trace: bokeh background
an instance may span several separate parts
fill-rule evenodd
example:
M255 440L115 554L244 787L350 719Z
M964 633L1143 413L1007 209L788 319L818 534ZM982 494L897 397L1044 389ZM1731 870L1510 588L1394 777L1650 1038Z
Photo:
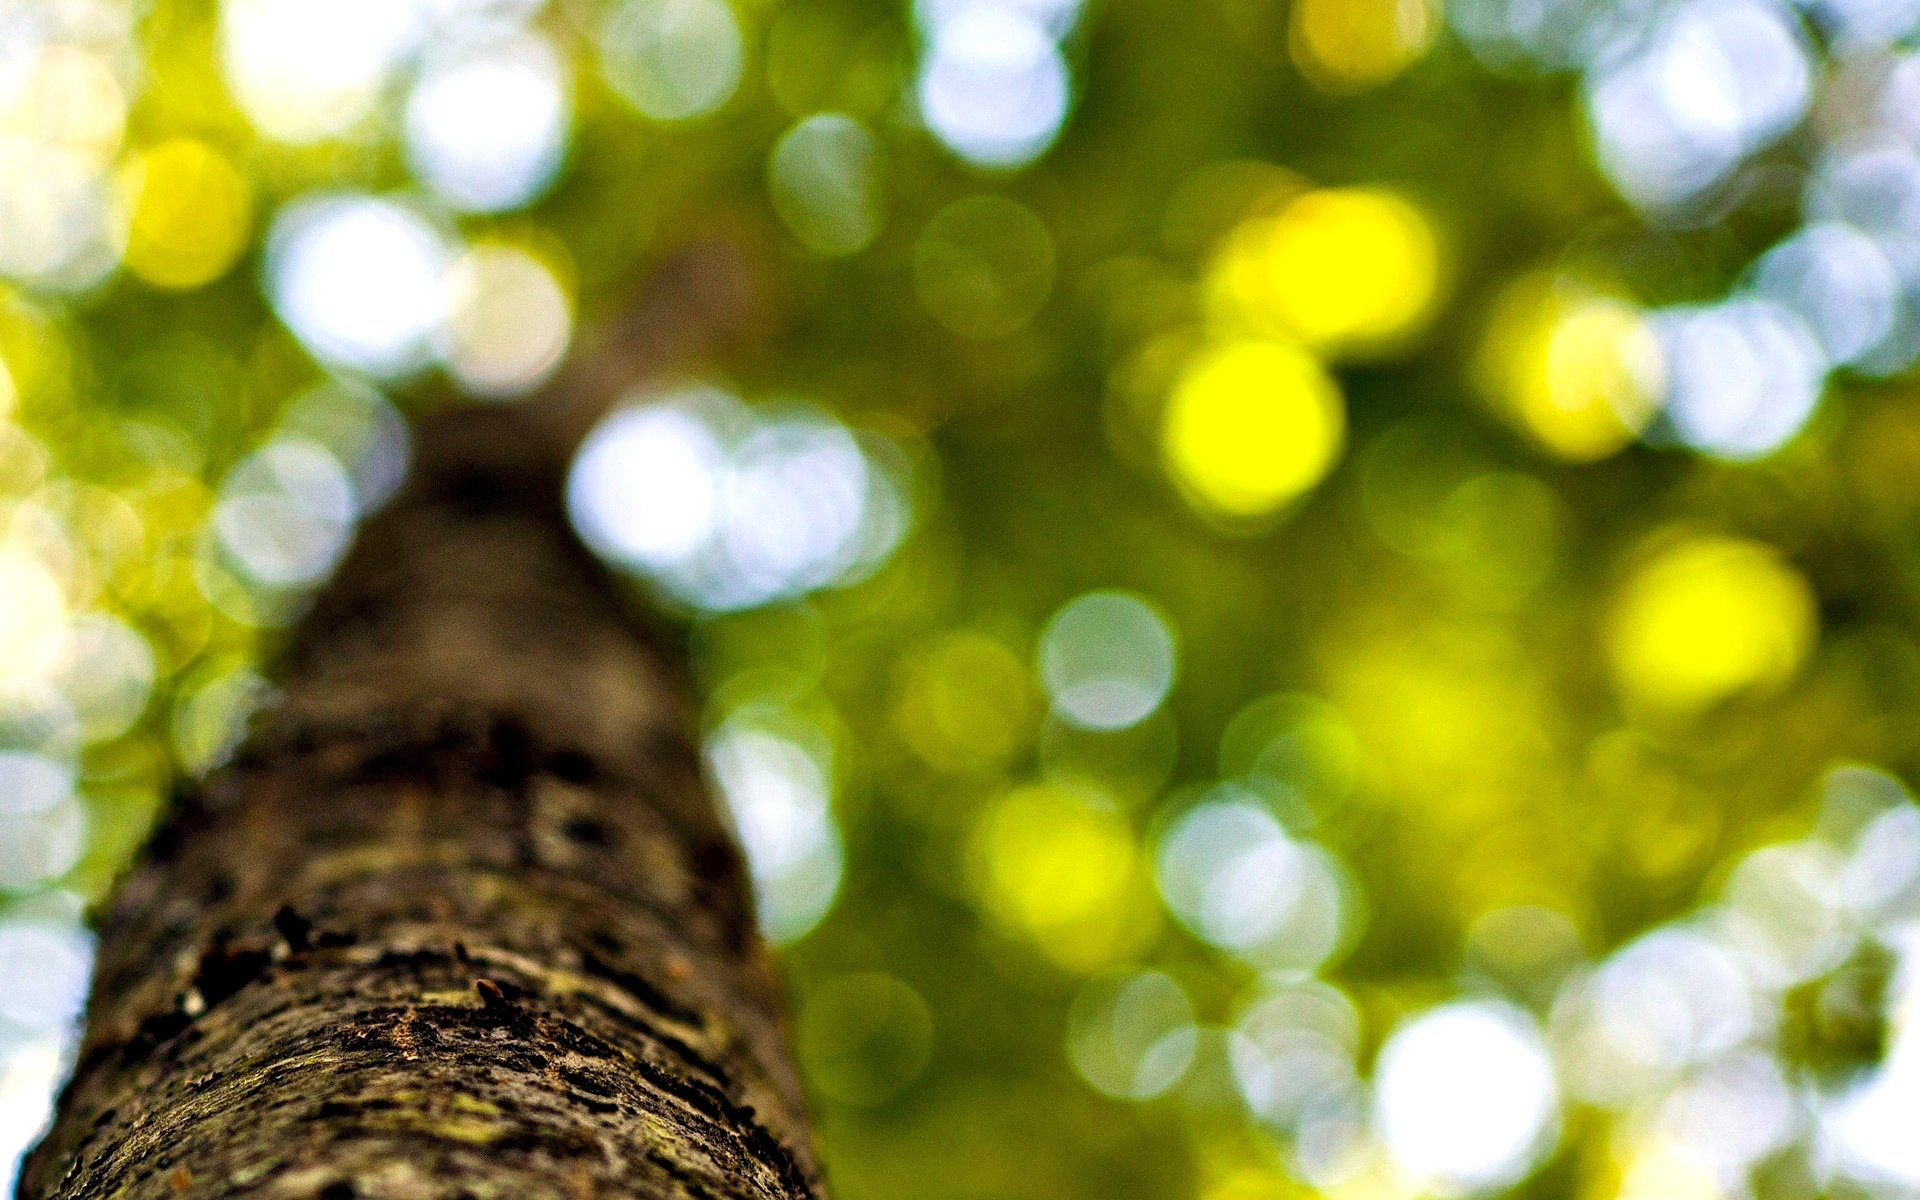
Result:
M86 987L85 912L139 843L168 787L218 762L270 688L259 663L406 464L405 413L454 388L475 403L516 404L681 246L724 245L767 285L751 337L633 393L590 436L571 473L572 515L594 548L690 626L712 769L739 828L793 997L796 1043L837 1194L847 1200L1540 1196L1643 1200L1912 1195L1920 1185L1920 814L1908 792L1920 747L1920 0L1160 0L0 0L0 1182L46 1115Z

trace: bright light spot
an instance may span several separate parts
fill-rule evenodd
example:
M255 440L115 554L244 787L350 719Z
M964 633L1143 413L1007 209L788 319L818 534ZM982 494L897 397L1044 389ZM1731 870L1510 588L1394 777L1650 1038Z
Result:
M1588 76L1586 106L1600 164L1617 188L1633 203L1650 209L1677 206L1724 178L1741 159L1736 145L1730 138L1702 136L1685 128L1665 96L1658 64L1650 56L1632 59L1605 72Z
M1799 1123L1800 1096L1782 1075L1780 1064L1768 1053L1742 1049L1703 1066L1658 1103L1651 1122L1661 1138L1713 1172L1716 1195L1725 1195L1753 1164L1791 1140ZM1651 1200L1663 1193L1650 1188L1643 1193Z
M1185 493L1203 507L1234 517L1255 517L1272 511L1316 485L1337 460L1345 438L1345 412L1338 386L1314 357L1290 343L1249 338L1202 350L1178 377L1165 411L1162 438L1169 473Z
M1899 133L1912 145L1920 148L1920 53L1909 52L1896 58L1883 83L1875 115L1891 129Z
M1770 0L1684 0L1661 18L1639 52L1589 77L1587 102L1601 164L1630 201L1656 208L1684 202L1723 179L1748 154L1773 140L1797 123L1811 100L1813 77L1810 48L1795 16Z
M1162 837L1156 858L1157 882L1166 904L1183 925L1208 942L1262 968L1315 970L1338 950L1343 940L1346 890L1339 865L1323 848L1292 839L1267 810L1245 799L1231 798L1207 802L1182 815Z
M752 877L762 933L775 944L791 943L813 928L828 912L837 893L843 868L840 835L831 813L831 776L826 742L807 729L798 741L781 730L738 718L725 723L710 741L706 752L746 855Z
M101 613L90 613L73 622L71 649L59 691L72 708L85 736L93 740L107 740L124 732L146 711L158 673L155 658L147 639L120 619Z
M97 162L110 158L118 149L124 132L127 107L125 96L109 65L96 55L71 45L47 44L36 48L16 49L9 57L7 78L0 86L0 136L16 135L77 152Z
M732 576L725 586L746 601L828 586L850 568L859 552L871 488L870 465L852 435L845 428L810 414L797 412L774 418L746 435L734 448L728 481L722 495L724 518L719 529L719 548Z
M1757 1001L1740 960L1729 947L1693 929L1660 928L1615 951L1588 977L1570 982L1556 1002L1553 1012L1555 1035L1569 1087L1587 1099L1614 1105L1648 1095L1680 1071L1732 1049L1748 1037L1759 1020Z
M555 176L564 148L569 115L561 60L545 40L530 36L482 47L460 47L426 58L408 101L405 119L407 159L415 175L451 204L469 211L498 211L522 206L539 194Z
M1175 649L1172 634L1163 616L1147 602L1126 592L1089 592L1067 603L1051 618L1041 636L1038 651L1038 672L1056 710L1068 721L1088 729L1119 729L1135 725L1160 706L1171 687L1175 673Z
M1707 1156L1678 1137L1656 1131L1621 1151L1618 1200L1727 1200L1730 1189L1722 1173Z
M1768 300L1739 298L1706 307L1667 309L1652 315L1652 325L1661 347L1666 385L1664 408L1675 432L1686 444L1717 456L1739 460L1762 457L1785 443L1805 425L1821 396L1828 364L1817 340L1797 313Z
M976 196L954 202L933 216L914 247L914 288L923 306L945 326L964 336L983 340L1004 336L1020 329L1042 309L1055 281L1056 253L1051 233L1037 215L1015 201L995 196Z
M111 69L100 57L74 46L35 43L38 23L28 10L21 10L27 33L24 46L15 38L0 69L0 272L50 288L78 290L98 282L118 262L121 217L107 180L107 168L123 137L127 101Z
M1815 843L1790 843L1757 849L1739 862L1725 886L1725 936L1732 947L1743 954L1748 973L1775 987L1787 988L1837 968L1852 950L1856 941L1845 924L1840 884L1844 860L1835 849Z
M957 19L971 8L999 8L1017 13L1038 23L1052 35L1061 36L1071 29L1080 12L1081 0L913 0L912 6L917 23L924 30L932 31Z
M104 165L80 151L21 138L0 138L0 273L51 287L78 290L98 280L118 261L116 217Z
M62 665L69 648L69 616L65 593L58 579L38 557L19 547L0 545L0 695L33 687L45 680Z
M75 923L38 916L13 916L0 923L0 975L9 985L0 995L0 1043L8 1032L58 1030L79 1015L87 994L92 955L91 938ZM23 781L17 768L19 755L0 755L0 781L9 787ZM62 777L61 788L70 784L70 778Z
M1093 1088L1113 1098L1143 1101L1162 1095L1181 1079L1193 1059L1198 1040L1192 1005L1177 980L1159 971L1144 971L1092 981L1077 994L1068 1022L1067 1047L1072 1064Z
M1067 70L1058 48L1041 21L1017 5L969 4L935 25L917 88L920 111L929 129L956 154L982 166L1016 168L1037 158L1053 143L1065 118L1069 96Z
M1554 281L1527 280L1502 299L1481 354L1483 384L1516 424L1548 451L1570 461L1591 461L1611 455L1631 443L1653 414L1656 398L1662 390L1659 346L1647 323L1632 306L1612 298L1568 293Z
M989 809L976 828L972 849L976 883L987 912L1007 928L1030 939L1059 964L1077 970L1094 970L1130 953L1152 929L1151 912L1139 903L1141 878L1135 838L1125 819L1093 798L1062 786L1034 785L1012 790Z
M312 582L328 572L345 549L358 505L353 486L341 464L325 448L304 440L279 437L241 460L224 482L211 519L221 545L250 577L267 586L284 587Z
M1920 1185L1920 1141L1913 1137L1912 1115L1920 1105L1920 1024L1914 1020L1920 1003L1920 927L1909 920L1893 927L1884 939L1897 956L1896 971L1888 986L1889 1044L1879 1065L1845 1087L1821 1114L1820 1143L1840 1174L1865 1182L1896 1185L1908 1190Z
M737 18L725 0L626 0L608 12L600 36L603 74L612 89L641 114L659 121L684 120L708 114L723 105L738 86L743 68L743 40Z
M507 245L477 245L455 260L443 280L445 316L435 340L449 374L467 391L480 397L499 398L523 394L544 381L559 364L571 338L572 315L570 302L551 270L532 255Z
M155 286L182 289L200 286L225 273L246 246L253 209L246 179L221 153L201 141L175 138L146 148L126 164L121 177L131 213L124 259L129 269Z
M629 567L661 572L684 563L710 541L719 519L719 492L727 453L717 433L686 400L629 407L614 413L585 442L569 478L569 496L574 518L585 538L600 552Z
M302 0L224 0L221 9L221 53L226 77L247 116L263 133L286 142L309 142L344 133L371 112L390 77L418 45L425 31L417 6L395 0L331 0L323 4Z
M517 33L546 6L546 0L410 0L420 8L440 36L477 42L497 39Z
M1871 238L1846 225L1827 223L1806 226L1762 256L1753 267L1752 290L1756 295L1797 313L1820 344L1826 358L1835 363L1852 363L1876 348L1892 330L1902 285L1885 253Z
M1806 201L1811 218L1865 232L1873 250L1891 261L1899 292L1893 296L1892 325L1879 342L1853 360L1853 367L1869 374L1892 374L1906 369L1920 357L1920 259L1915 259L1920 237L1920 155L1890 139L1862 143L1827 157L1819 164ZM1913 103L1920 109L1920 86L1915 86ZM1870 275L1866 281L1871 290L1881 276ZM1849 305L1836 293L1835 305Z
M23 889L44 884L64 874L78 859L84 840L84 811L74 792L74 777L71 768L35 754L14 751L0 752L0 889ZM26 1009L16 1014L8 1002L0 999L0 1016L28 1022ZM1 935L5 930L18 926L0 926Z
M37 1140L52 1117L55 1096L67 1068L67 1056L62 1036L44 1035L35 1040L0 1051L0 1194L13 1194L19 1162Z
M364 513L383 503L404 480L410 450L407 423L390 401L371 388L334 378L312 387L289 402L276 421L275 437L308 441L323 447L341 463L352 480L358 511Z
M1353 1062L1359 1035L1359 1016L1351 1001L1336 988L1314 979L1275 987L1249 1005L1237 1017L1229 1033L1229 1060L1235 1083L1249 1110L1274 1127L1295 1128L1311 1113L1353 1098L1359 1088Z
M1440 26L1436 12L1423 0L1298 0L1291 9L1290 46L1294 61L1310 79L1332 92L1362 89L1387 82L1425 54Z
M378 376L402 376L426 364L442 307L442 279L450 254L442 234L413 210L396 203L356 194L314 196L290 204L277 215L268 240L265 271L268 292L280 317L312 354L331 365L359 369Z
M1814 598L1805 581L1769 546L1733 538L1700 536L1670 546L1639 568L1617 597L1607 627L1607 647L1616 683L1627 702L1659 711L1685 713L1701 710L1743 691L1774 688L1789 680L1812 647L1817 628Z
M569 505L583 536L603 555L648 574L672 595L706 610L733 610L863 578L885 558L905 531L905 508L892 476L872 452L885 446L875 438L868 443L814 410L796 407L755 412L723 391L690 387L611 416L587 439L569 482Z
M1891 139L1878 139L1847 146L1821 160L1808 190L1807 207L1810 218L1825 222L1849 225L1877 239L1894 242L1920 234L1920 153Z
M1253 219L1229 236L1215 262L1212 283L1216 297L1226 305L1230 318L1296 337L1310 346L1331 352L1364 351L1407 335L1422 323L1435 301L1439 283L1439 251L1436 236L1423 212L1398 195L1378 188L1312 190L1292 201L1275 216Z
M1888 809L1861 829L1838 879L1841 899L1851 911L1872 918L1882 917L1895 903L1911 895L1915 884L1920 882L1920 811L1909 802Z
M1353 1187L1362 1196L1391 1197L1404 1195L1407 1181L1393 1163L1371 1130L1364 1098L1357 1096L1342 1102L1313 1107L1300 1123L1294 1137L1291 1171L1298 1179L1324 1192Z
M1501 1186L1521 1179L1550 1147L1558 1126L1558 1094L1549 1057L1531 1019L1517 1009L1493 1002L1458 1002L1433 1009L1399 1026L1382 1047L1376 1069L1375 1092L1376 1119L1387 1148L1404 1170L1445 1188L1465 1190Z
M805 118L786 133L775 146L768 164L769 188L775 210L798 240L816 253L829 256L851 254L867 246L879 232L882 216L877 144L861 123L844 114L824 113Z

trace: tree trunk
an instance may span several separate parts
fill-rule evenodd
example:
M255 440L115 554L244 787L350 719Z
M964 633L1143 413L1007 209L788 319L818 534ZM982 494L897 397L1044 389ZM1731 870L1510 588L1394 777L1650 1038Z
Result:
M106 912L86 1038L51 1132L26 1163L20 1194L28 1200L253 1195L265 1197L821 1197L769 961L753 930L743 865L702 781L680 668L569 532L560 495L564 463L531 423L507 412L466 409L422 423L412 484L373 518L291 642L280 696L230 764L179 803Z

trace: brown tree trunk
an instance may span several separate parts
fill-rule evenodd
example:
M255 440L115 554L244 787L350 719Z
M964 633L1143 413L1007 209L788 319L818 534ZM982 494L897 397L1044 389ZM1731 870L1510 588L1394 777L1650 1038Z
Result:
M768 959L754 932L740 857L702 781L680 669L570 533L559 497L563 464L531 424L502 411L462 410L421 425L413 483L367 526L290 646L281 695L230 765L182 800L106 912L86 1038L51 1132L26 1163L20 1194L29 1200L206 1197L821 1197Z

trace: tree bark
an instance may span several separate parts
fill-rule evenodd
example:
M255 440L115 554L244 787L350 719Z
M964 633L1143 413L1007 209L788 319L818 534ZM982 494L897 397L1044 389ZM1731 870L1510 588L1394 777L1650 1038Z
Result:
M313 1197L816 1198L823 1195L768 959L754 932L743 864L703 782L678 660L571 535L560 498L564 461L530 422L506 411L465 409L421 424L413 482L373 518L291 641L279 697L230 764L180 801L105 913L87 1032L52 1130L26 1163L20 1193L27 1200L209 1196Z

